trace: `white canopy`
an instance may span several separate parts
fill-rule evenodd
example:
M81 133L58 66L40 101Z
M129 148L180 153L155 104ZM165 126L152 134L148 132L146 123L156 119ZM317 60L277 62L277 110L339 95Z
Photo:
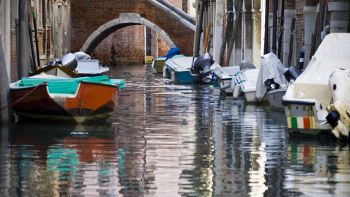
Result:
M101 66L99 61L95 59L90 59L92 60L82 60L78 61L78 64L76 69L75 70L80 74L88 75L101 74L110 70L109 69L108 67L103 67Z
M262 100L267 90L267 88L264 82L269 79L273 79L274 81L280 85L288 83L285 77L284 78L284 73L286 69L281 62L277 56L277 55L271 52L262 56L261 61L261 65L257 81L256 88L256 97L258 101Z
M319 47L304 71L296 80L294 84L295 89L294 90L295 94L294 98L301 99L315 99L319 101L324 105L329 105L331 98L331 93L329 89L328 84L329 78L333 71L339 68L350 69L350 33L333 33L326 36Z
M165 64L169 66L176 71L187 71L191 69L193 61L193 57L180 55L176 55L173 57L168 59L165 63Z
M80 52L75 52L74 55L75 57L78 61L83 60L91 60L91 56L85 53L86 52L78 51Z

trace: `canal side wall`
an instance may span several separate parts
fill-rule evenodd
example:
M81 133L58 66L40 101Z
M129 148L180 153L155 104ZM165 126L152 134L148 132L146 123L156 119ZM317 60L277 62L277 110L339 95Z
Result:
M54 57L60 57L64 54L70 51L70 0L58 0L54 1L46 0L32 0L28 2L27 21L22 22L23 26L31 27L32 33L23 32L22 39L30 45L23 53L30 58L30 65L25 65L26 69L32 70L34 64L37 66L46 64L51 59ZM18 73L24 65L19 65L21 61L19 53L20 49L24 45L19 43L20 35L20 24L21 22L19 16L19 0L2 0L0 3L0 32L8 76L10 82L18 80L19 76ZM34 17L36 22L37 34L37 40L34 31ZM39 49L35 49L37 45ZM30 43L30 36L32 40ZM37 57L37 50L39 54Z
M227 1L218 1L209 3L209 20L212 18L213 29L211 33L212 37L209 50L215 61L220 62L220 59L227 59L227 56L231 56L231 60L227 65L223 62L223 66L230 66L237 65L243 61L249 62L259 67L260 65L260 58L263 53L264 46L267 45L268 52L272 51L273 43L277 49L276 53L280 55L280 59L286 67L293 65L297 66L301 65L302 60L305 68L325 35L329 33L338 32L350 32L350 1L346 0L270 0L268 16L268 21L264 21L266 12L265 7L266 1L262 0L250 1L252 0L243 0L243 5L242 20L238 22L238 30L235 37L238 38L234 43L234 49L231 54L226 54L230 44L226 43L224 52L222 55L222 46L225 36L224 36L227 25L227 17L231 11L236 16L235 10L227 10ZM275 26L273 23L274 14L273 10L277 1L277 18ZM264 43L265 37L265 24L267 24L268 32L268 42ZM273 33L275 27L276 29L276 37L274 40ZM202 44L205 38L205 33L202 33ZM302 49L304 52L304 58L300 58ZM206 24L203 24L203 30L206 30ZM240 0L231 0L234 2ZM272 42L276 39L276 43Z

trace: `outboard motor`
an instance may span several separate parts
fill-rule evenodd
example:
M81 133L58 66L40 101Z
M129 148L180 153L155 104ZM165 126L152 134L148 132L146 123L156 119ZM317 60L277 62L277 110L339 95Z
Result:
M207 54L203 57L199 56L195 61L193 67L192 66L191 71L195 74L196 74L201 78L205 77L205 76L209 75L210 71L210 66L215 62L210 58L209 54Z
M271 91L274 90L279 89L280 85L273 80L275 79L269 79L265 81L264 84L266 85L267 89L267 91Z
M333 110L331 111L330 111L326 117L327 122L334 128L338 125L338 120L340 119L340 115L338 111L334 110Z
M300 69L298 69L298 68L294 66L290 66L287 70L288 71L284 72L284 75L288 82L291 82L289 81L294 80L294 82L301 73Z
M53 66L57 65L62 64L61 60L57 58L55 59L50 60L48 64L49 66Z

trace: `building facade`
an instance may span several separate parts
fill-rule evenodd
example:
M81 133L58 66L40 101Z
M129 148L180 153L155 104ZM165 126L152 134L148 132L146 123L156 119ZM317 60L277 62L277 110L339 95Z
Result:
M70 26L69 22L70 14L70 0L33 0L25 2L25 6L21 0L0 0L0 35L3 47L7 71L10 81L16 81L19 77L18 75L20 68L24 66L29 68L27 70L46 64L51 58L61 56L70 50L70 31ZM27 59L30 65L19 65L21 61L21 58ZM27 56L19 58L19 52L23 47L26 53L20 56ZM19 17L25 14L22 18Z
M303 59L305 67L306 66L324 36L329 33L338 32L349 32L350 26L350 1L346 0L269 0L232 0L209 2L208 0L209 19L213 25L213 30L211 31L212 39L210 51L214 58L214 60L219 62L221 58L226 59L229 55L231 60L223 66L238 65L242 60L260 66L260 57L264 52L265 44L268 52L274 51L278 55L285 66L298 65L300 60L301 52L303 52L305 57ZM222 55L222 47L225 37L225 32L229 24L234 22L228 22L228 17L232 12L235 19L241 11L241 16L238 22L236 35L232 36L237 38L234 44L232 54L227 54L227 49ZM229 2L233 5L238 5L240 1L242 2L242 8L229 7ZM274 13L276 13L276 24L274 24ZM202 44L205 37L204 32L202 35ZM206 29L206 24L204 24L202 29ZM226 49L230 47L226 42ZM267 21L264 19L267 12ZM269 1L269 5L265 4Z

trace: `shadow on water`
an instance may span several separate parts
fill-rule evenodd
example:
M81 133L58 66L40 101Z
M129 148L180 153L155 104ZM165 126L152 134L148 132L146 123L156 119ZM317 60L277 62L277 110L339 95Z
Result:
M119 101L109 119L103 122L80 125L44 123L23 123L2 127L0 146L0 194L7 196L146 196L304 196L320 195L350 196L350 156L348 144L340 144L336 141L302 137L289 136L286 126L286 119L283 112L274 111L265 106L248 105L242 100L233 100L228 97L224 100L219 99L220 92L209 85L174 85L157 75L152 75L148 66L119 66L112 69L111 76L115 78L126 78L127 88L119 92Z

